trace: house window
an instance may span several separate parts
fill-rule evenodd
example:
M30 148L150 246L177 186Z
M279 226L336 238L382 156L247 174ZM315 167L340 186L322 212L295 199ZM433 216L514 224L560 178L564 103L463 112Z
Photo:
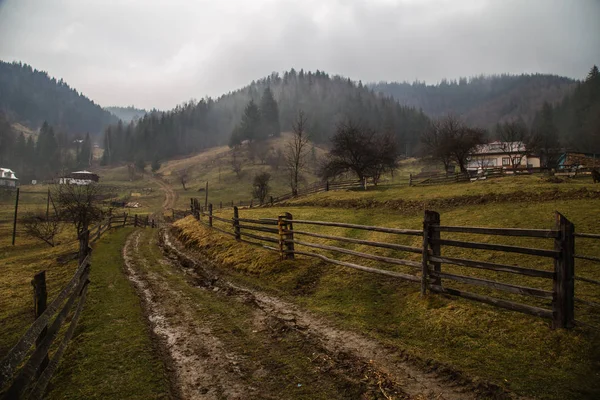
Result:
M510 157L503 157L502 160L502 165L505 166L510 166L511 162L510 161Z
M520 165L521 161L521 158L519 157L517 157L513 159L513 165Z

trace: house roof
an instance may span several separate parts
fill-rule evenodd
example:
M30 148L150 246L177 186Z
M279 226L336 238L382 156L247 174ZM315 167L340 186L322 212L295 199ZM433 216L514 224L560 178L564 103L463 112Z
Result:
M474 154L498 154L517 153L522 153L526 151L526 147L524 143L519 141L515 142L504 142L496 141L490 143L479 145L476 148Z
M0 177L1 179L5 179L18 180L18 179L13 171L7 168L1 168L0 166Z

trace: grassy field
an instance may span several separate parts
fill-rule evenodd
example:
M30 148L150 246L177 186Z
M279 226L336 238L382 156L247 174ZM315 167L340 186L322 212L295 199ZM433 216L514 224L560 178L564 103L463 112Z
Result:
M362 331L426 363L430 360L461 372L475 381L486 380L523 395L545 398L597 398L600 394L600 337L598 332L580 328L570 331L549 329L549 321L456 298L434 295L420 298L418 285L347 269L300 256L293 262L280 262L276 253L237 243L229 237L207 230L189 217L176 223L187 243L199 247L240 280L290 298L308 308L324 315L347 328ZM553 228L555 209L574 222L578 232L597 232L600 225L600 201L593 199L547 201L539 203L519 203L501 202L445 208L441 214L442 224L455 225L531 228ZM393 210L308 207L289 206L284 208L265 208L239 211L241 217L275 217L285 211L291 212L295 219L309 219L418 229L422 228L422 211L401 214ZM548 270L553 270L552 261L534 257L485 251L443 248L443 255L462 257ZM294 228L334 235L420 246L420 238L338 228L320 227L297 224ZM472 275L551 290L551 281L443 265L444 272ZM527 239L461 235L461 239L544 248L552 248L552 241L545 239ZM583 282L576 282L576 296L600 303L599 288ZM469 287L470 291L494 295L548 308L548 302ZM577 260L575 274L598 280L598 264ZM577 239L577 252L600 257L600 241ZM598 313L578 305L575 317L598 326L600 322ZM415 274L409 267L387 267L381 263L362 260L360 264ZM368 252L389 256L401 256L392 250L372 249ZM327 244L367 251L365 247L331 242ZM351 256L335 255L338 260L359 261ZM451 185L447 190L460 193L460 185ZM420 261L420 256L403 254L404 258ZM510 193L508 189L490 184L493 188ZM458 288L462 286L445 281L444 285ZM350 196L355 193L341 192L339 197ZM231 210L225 211L221 215L230 216ZM436 188L424 188L433 194ZM220 225L224 229L232 230L230 226ZM510 179L507 185L516 185ZM312 237L310 242L320 242Z
M123 263L121 252L125 239L132 229L124 227L102 238L95 246L90 278L91 282L87 300L73 340L70 344L56 373L53 377L47 395L48 399L102 399L111 398L148 399L169 398L169 387L166 370L159 353L151 339L149 329L138 297L123 271Z

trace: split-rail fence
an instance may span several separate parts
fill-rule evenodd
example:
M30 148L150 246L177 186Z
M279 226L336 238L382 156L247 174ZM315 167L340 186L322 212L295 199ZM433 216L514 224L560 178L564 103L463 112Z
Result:
M575 275L575 259L600 262L600 257L575 253L575 238L600 239L600 234L576 233L574 225L557 211L554 229L493 228L443 225L437 212L425 211L422 229L404 229L324 221L294 219L291 213L285 213L275 218L258 219L241 217L237 206L233 208L233 216L225 218L222 213L214 213L211 203L207 208L192 208L191 214L201 223L238 241L253 244L279 253L282 259L290 260L299 255L318 258L329 263L412 282L420 285L421 295L430 292L460 297L502 308L532 315L550 320L553 328L573 328L576 324L587 325L583 321L575 320L575 303L579 303L595 315L600 311L600 303L575 296L575 281L589 285L600 286L600 280ZM442 249L451 247L526 255L545 260L549 268L536 268L442 255ZM418 237L419 246L359 239L315 232L304 227L320 226L377 232L398 236ZM552 242L551 246L529 247L442 238L442 233L467 234L476 237L481 236L527 238ZM479 276L482 271L491 271L497 276L506 274L535 278L541 287L532 287ZM378 267L387 264L404 267L408 272L379 268L362 264L354 259L365 259L379 262ZM365 246L370 249L392 249L391 255L381 255L382 252L360 251L342 247L343 243ZM443 265L458 267L469 274L459 274L444 270ZM484 293L472 291L472 287L484 288ZM533 298L532 302L518 301L514 299ZM498 296L497 292L507 293L509 298ZM342 261L336 255L347 256ZM192 205L198 204L192 200Z

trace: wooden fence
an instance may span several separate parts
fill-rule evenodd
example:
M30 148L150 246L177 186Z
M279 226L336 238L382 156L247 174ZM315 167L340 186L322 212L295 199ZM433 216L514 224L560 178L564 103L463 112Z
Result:
M600 262L600 257L575 254L575 238L600 239L600 235L575 232L573 224L558 212L554 229L491 228L441 225L439 213L426 210L423 222L423 229L403 229L333 222L294 219L288 212L275 218L257 219L240 217L238 208L234 207L232 217L228 218L213 213L212 204L207 210L193 209L193 216L202 223L239 241L257 245L280 254L282 259L294 259L295 254L318 258L326 262L372 273L388 276L419 284L422 295L430 292L456 296L502 308L550 319L554 328L572 328L575 323L575 301L600 311L600 304L586 299L575 297L575 280L594 285L600 285L600 281L575 275L575 258ZM461 248L528 255L547 263L549 268L541 269L463 258L442 256L442 248ZM396 236L410 236L419 238L420 246L399 244L397 240L390 242L371 241L314 232L296 226L321 226L378 232ZM540 247L529 247L442 238L442 234L468 234L472 236L513 237L552 241L551 249ZM536 284L546 282L551 289L527 286L479 276L485 271L490 271L499 276L516 275L536 279ZM389 249L391 256L341 247L336 243L347 243L364 246L370 249ZM354 259L370 260L385 264L403 267L406 271L391 270L364 265ZM468 273L455 274L451 269L457 267ZM514 297L531 298L531 302L516 301ZM471 287L477 287L486 293L471 292ZM506 293L509 298L498 296L496 292ZM335 257L340 254L347 258L342 260ZM312 238L320 239L317 244Z
M3 399L42 398L48 384L69 342L73 335L86 300L91 264L91 249L89 245L110 229L127 226L140 227L155 226L155 222L147 216L145 218L125 214L117 216L109 216L79 236L79 264L72 278L48 306L47 297L45 271L40 272L34 276L32 283L34 290L34 300L36 319L17 343L0 362L0 395ZM61 329L68 321L68 326L59 345L55 348L51 360L48 356Z

